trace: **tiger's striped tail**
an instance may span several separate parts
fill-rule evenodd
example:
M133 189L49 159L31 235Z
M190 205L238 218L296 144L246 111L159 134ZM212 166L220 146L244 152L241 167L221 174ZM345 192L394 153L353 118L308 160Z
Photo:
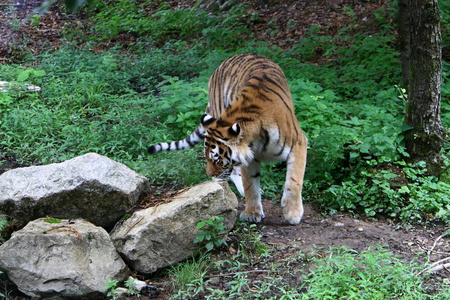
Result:
M164 142L153 145L148 148L148 154L155 154L162 151L173 151L190 149L191 148L202 141L203 141L204 137L205 131L201 123L190 136L182 140L170 142Z

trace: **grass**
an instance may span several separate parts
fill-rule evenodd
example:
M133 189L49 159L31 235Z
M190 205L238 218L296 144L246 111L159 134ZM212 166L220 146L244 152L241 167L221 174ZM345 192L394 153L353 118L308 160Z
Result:
M201 288L203 284L202 279L205 275L206 271L207 263L210 258L209 254L204 254L197 257L194 257L184 262L171 266L168 270L168 274L171 279L172 277L172 288L175 290L182 291L184 290Z
M387 299L428 299L429 296L424 288L422 279L414 275L414 271L417 270L417 266L411 263L406 265L404 261L397 258L382 248L376 249L369 249L360 253L345 247L328 250L326 259L319 259L315 261L316 268L310 273L304 276L304 285L307 291L302 298L305 299Z

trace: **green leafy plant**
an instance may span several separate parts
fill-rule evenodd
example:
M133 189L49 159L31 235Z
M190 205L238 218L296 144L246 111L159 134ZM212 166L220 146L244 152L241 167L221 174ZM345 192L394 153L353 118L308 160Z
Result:
M7 217L2 215L0 215L0 245L4 242L6 238L4 232L7 227L9 223Z
M110 297L115 300L120 298L125 294L131 296L135 296L140 297L140 293L136 288L136 279L130 277L129 279L128 279L124 282L125 288L122 288L118 287L119 280L108 279L107 282L106 286L104 288L105 291L107 291L107 296Z
M340 210L361 211L371 218L379 214L408 223L421 223L430 220L438 220L449 223L450 193L450 185L432 176L426 175L426 168L424 163L408 164L402 161L383 164L375 160L360 162L348 175L349 179L325 189L319 202L323 201L327 202L326 206L331 210Z
M0 113L3 112L9 111L10 109L10 107L14 100L14 98L7 92L0 91Z
M443 45L448 45L450 42L450 4L446 1L440 1L438 2L441 14L441 29L442 33Z
M325 258L317 259L315 263L316 267L308 274L304 276L303 281L302 289L306 290L301 299L385 299L387 297L394 299L429 299L430 295L428 294L421 278L416 276L414 272L418 270L418 266L413 263L408 264L394 256L383 248L369 249L360 253L345 247L331 249ZM443 295L435 295L437 300Z
M8 223L7 218L5 216L1 215L0 216L0 232L4 230Z
M124 282L127 292L126 293L131 296L135 296L139 297L140 296L140 292L137 290L136 283L136 279L131 277Z
M189 83L180 79L168 77L162 82L158 88L162 95L162 97L153 99L152 104L159 109L158 110L159 117L166 121L164 122L177 131L183 134L181 138L192 132L199 125L199 116L201 116L206 106L208 95L206 88L197 82Z
M46 72L43 70L37 70L33 68L27 68L23 70L21 70L18 72L17 81L19 82L23 82L27 80L40 81L38 82L42 81L37 79L40 77L42 77L46 75Z
M94 29L101 39L108 39L125 32L131 32L161 45L178 41L193 42L203 48L226 47L230 48L244 43L246 38L250 34L246 27L257 19L256 13L249 16L243 4L234 5L227 13L219 11L212 13L199 8L200 1L190 9L179 8L175 10L162 2L148 1L129 1L119 0L106 4L102 1L96 0L92 6L98 8L90 11L95 11L91 18L95 24ZM148 12L148 7L152 7L151 15Z
M224 245L227 246L226 238L223 237L228 233L224 224L223 225L224 218L222 217L212 216L209 220L201 221L197 223L197 228L199 231L194 239L194 243L203 244L207 251L211 251L215 248L218 248Z
M252 224L242 223L238 222L235 227L231 234L234 236L238 237L239 242L237 246L240 255L243 261L251 263L252 257L256 257L260 258L265 256L269 254L270 249L262 240L261 242L262 235L256 224Z
M11 30L15 31L19 30L20 26L20 20L17 16L16 12L17 10L16 6L12 5L10 5L7 9L7 13L11 14L10 15L10 22Z
M110 297L115 300L118 299L119 295L119 293L117 293L117 286L119 282L118 280L108 279L107 278L107 283L105 287L104 288L105 291L108 291L107 294L108 297Z
M30 24L33 27L37 27L37 26L40 22L40 16L38 15L34 15L31 17Z
M109 293L105 294L109 297L110 297L115 300L116 299L120 296L119 295L116 290L117 289L117 285L119 282L118 280L114 279L108 279L104 288L103 289Z

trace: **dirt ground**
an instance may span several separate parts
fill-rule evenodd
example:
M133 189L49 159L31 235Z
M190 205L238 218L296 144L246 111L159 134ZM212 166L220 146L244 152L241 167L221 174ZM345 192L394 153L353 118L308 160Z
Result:
M378 245L383 245L390 251L407 260L415 260L419 257L425 257L432 248L430 261L435 261L450 254L450 242L446 239L437 240L447 228L437 226L433 228L424 228L417 226L411 226L403 227L387 220L367 219L345 213L340 213L325 216L310 203L305 202L305 214L300 225L294 226L288 225L284 222L281 209L278 203L266 199L263 204L265 209L266 217L258 227L264 232L263 241L269 244L285 244L305 252L309 252L315 248L321 248L326 250L332 247L346 246L357 251L364 251L370 247L374 248ZM446 271L449 276L450 272Z

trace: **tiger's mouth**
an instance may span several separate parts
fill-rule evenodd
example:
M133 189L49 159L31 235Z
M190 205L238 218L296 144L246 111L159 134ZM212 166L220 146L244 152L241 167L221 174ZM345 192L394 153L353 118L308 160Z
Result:
M213 176L214 181L224 181L230 177L231 173L231 171L227 171L229 170L225 171L219 175L214 177Z

